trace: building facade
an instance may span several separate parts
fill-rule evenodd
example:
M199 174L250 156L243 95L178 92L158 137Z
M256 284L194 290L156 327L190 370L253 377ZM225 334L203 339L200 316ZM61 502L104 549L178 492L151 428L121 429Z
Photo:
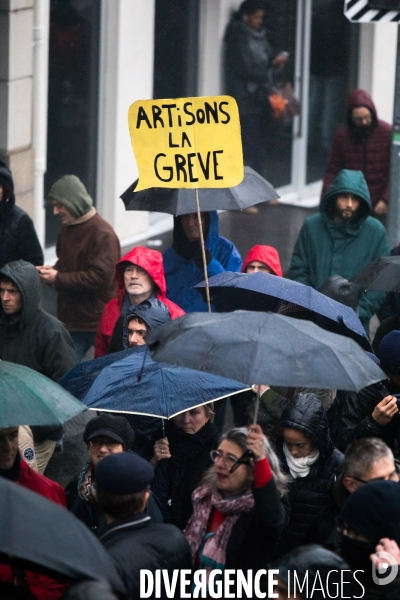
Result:
M241 0L0 0L0 157L8 162L14 174L18 204L33 217L48 260L52 260L59 226L44 207L45 196L54 181L64 174L73 173L80 177L92 195L98 210L114 227L124 246L172 227L171 216L143 212L127 213L119 196L137 177L137 167L131 147L127 119L129 104L139 99L224 93L223 66L224 36L228 23ZM345 120L345 99L351 89L362 87L371 93L381 118L392 122L397 32L396 25L388 23L358 25L349 23L343 16L343 0L265 0L268 37L276 52L284 50L290 53L284 76L292 84L301 104L301 113L289 125L272 127L266 143L270 149L266 175L279 191L283 202L311 206L318 203L328 143L333 131Z

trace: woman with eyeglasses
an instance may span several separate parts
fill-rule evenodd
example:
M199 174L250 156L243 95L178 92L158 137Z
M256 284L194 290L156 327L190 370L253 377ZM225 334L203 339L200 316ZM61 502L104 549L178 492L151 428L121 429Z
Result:
M287 489L286 478L279 465L279 461L258 424L243 428L234 428L223 436L217 450L210 452L214 464L205 474L201 485L193 492L193 514L184 532L191 549L194 568L207 570L207 579L212 569L254 569L265 569L268 561L274 558L276 548L280 535L288 520L288 508L284 498Z
M330 437L328 422L325 411L319 398L313 393L300 394L284 409L279 422L283 435L277 442L277 452L284 470L290 476L289 491L289 499L291 514L289 525L280 543L279 553L282 554L305 543L323 543L332 531L336 514L332 491L336 476L343 465L344 455L334 447Z
M162 510L165 520L174 524L181 529L185 527L192 513L191 495L198 485L205 471L211 465L210 451L218 445L219 434L214 422L214 416L213 403L195 407L176 416L166 423L165 436L155 442L150 462L155 469L155 477L151 488L161 503Z

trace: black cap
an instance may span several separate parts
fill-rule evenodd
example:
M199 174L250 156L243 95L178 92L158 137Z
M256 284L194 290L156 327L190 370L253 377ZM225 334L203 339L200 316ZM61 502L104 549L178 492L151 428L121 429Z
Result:
M95 466L94 475L96 483L103 491L118 495L139 493L144 490L150 485L154 478L154 470L151 464L136 454L131 452L123 452L125 453L111 454L104 458Z
M366 484L359 488L352 494L348 498L344 505L339 518L344 523L351 529L367 538L372 544L377 544L381 538L387 537L400 543L400 487L399 483L392 481L374 481Z
M125 417L113 415L108 413L103 413L98 417L96 417L87 423L83 436L84 443L87 443L94 438L100 436L106 436L122 444L125 450L132 449L134 442L134 432Z

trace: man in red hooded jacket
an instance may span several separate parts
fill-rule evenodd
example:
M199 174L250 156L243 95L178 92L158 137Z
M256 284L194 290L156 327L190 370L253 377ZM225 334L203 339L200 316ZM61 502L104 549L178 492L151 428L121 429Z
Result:
M334 179L342 169L363 171L370 193L374 214L379 215L386 214L388 209L389 191L389 175L392 129L391 125L378 119L375 106L368 92L359 89L353 91L348 99L347 124L339 129L334 138L326 169L321 198L325 195Z
M282 277L282 270L278 251L273 247L265 245L256 245L250 249L243 262L241 272L250 274L258 271L262 271L274 275Z
M108 352L114 328L119 317L124 316L145 300L156 297L166 305L172 319L185 315L184 311L166 297L166 283L164 273L163 258L160 252L144 247L138 246L125 255L117 264L115 277L118 288L117 297L108 302L103 311L95 343L95 358L102 356Z

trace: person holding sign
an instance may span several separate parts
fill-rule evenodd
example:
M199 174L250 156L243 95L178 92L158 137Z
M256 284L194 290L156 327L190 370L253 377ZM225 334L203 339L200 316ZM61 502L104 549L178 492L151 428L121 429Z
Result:
M192 287L204 280L203 262L200 241L199 221L196 212L175 217L174 221L173 244L164 254L164 266L167 285L167 297L178 305L186 312L192 312L207 311L207 303L203 301L202 295ZM230 241L219 235L219 220L217 211L201 212L206 251L207 269L208 277L227 271L239 272L242 264L241 256L235 245Z

